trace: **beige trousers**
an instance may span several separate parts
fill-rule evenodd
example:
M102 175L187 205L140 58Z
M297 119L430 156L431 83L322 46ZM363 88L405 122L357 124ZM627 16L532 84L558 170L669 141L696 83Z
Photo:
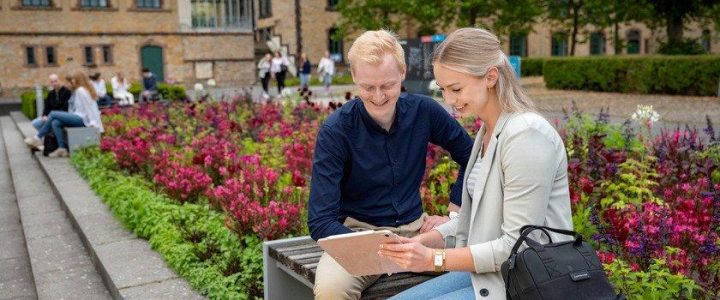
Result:
M323 253L317 267L314 288L315 299L359 299L363 291L378 279L381 275L359 276L354 276L350 274L331 257L327 253ZM401 236L410 237L417 235L423 223L423 218L428 215L424 213L420 218L408 224L397 227L379 227L348 217L343 224L354 231L373 230L382 230L387 229Z

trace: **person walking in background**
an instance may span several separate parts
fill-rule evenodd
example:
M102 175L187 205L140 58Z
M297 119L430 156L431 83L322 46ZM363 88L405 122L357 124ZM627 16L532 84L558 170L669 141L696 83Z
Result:
M113 91L113 97L119 100L119 105L123 106L126 105L134 105L134 96L128 91L130 86L128 81L124 76L122 72L118 72L115 76L111 78L111 83Z
M318 73L322 79L323 85L324 85L326 94L330 95L330 86L332 83L332 78L335 72L335 66L334 62L330 57L329 51L325 51L324 57L320 61L318 65Z
M70 90L61 84L59 77L55 74L48 75L51 89L45 99L42 115L32 121L31 124L38 131L47 122L49 114L53 111L68 111L68 102L72 94Z
M96 91L98 97L97 102L98 100L98 106L103 107L108 107L112 105L112 98L108 95L107 91L106 82L101 77L101 73L96 73L90 76L91 81L92 79L92 84Z
M258 67L258 77L261 81L263 92L262 96L263 100L269 99L269 83L272 77L270 70L272 62L272 54L268 53L258 62L257 69Z
M285 78L288 71L288 67L290 63L287 58L283 56L279 51L277 51L271 61L271 71L273 76L277 82L278 92L278 97L282 96L282 91L285 87Z
M157 85L157 80L154 74L146 67L142 68L143 85L143 89L140 98L140 102L148 101L153 99L157 99L158 94Z
M306 53L302 53L300 57L300 78L301 88L304 89L308 89L309 87L309 83L311 76L311 64L308 59Z
M36 135L25 139L24 142L30 146L36 148L42 145L42 138L52 131L57 139L58 144L58 148L47 156L52 157L64 157L68 155L68 147L64 130L67 127L97 127L100 133L104 131L100 116L100 112L97 105L97 93L84 72L80 71L76 71L67 76L66 78L73 92L72 96L69 102L69 112L59 111L54 111L50 112L47 122L39 129Z

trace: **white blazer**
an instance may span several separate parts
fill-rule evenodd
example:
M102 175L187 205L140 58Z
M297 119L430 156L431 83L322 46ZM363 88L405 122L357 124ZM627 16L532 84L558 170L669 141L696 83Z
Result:
M520 227L528 224L543 225L555 228L572 230L572 222L567 173L567 158L563 141L555 129L540 115L530 112L512 114L504 113L499 117L480 166L480 174L477 179L473 196L469 195L466 185L463 186L462 201L459 217L437 227L449 247L470 247L475 269L471 277L476 299L506 299L504 282L500 272L502 263L508 259L511 249L519 236ZM465 175L465 183L480 153L486 128L483 126L477 135ZM553 234L553 242L568 240L572 237ZM531 237L543 244L549 241L535 232Z

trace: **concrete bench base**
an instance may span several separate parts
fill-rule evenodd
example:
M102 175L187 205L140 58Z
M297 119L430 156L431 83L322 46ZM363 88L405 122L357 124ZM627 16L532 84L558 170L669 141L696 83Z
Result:
M69 147L68 151L71 153L83 147L93 145L99 145L100 139L100 133L98 129L94 127L65 127L66 132L68 147Z

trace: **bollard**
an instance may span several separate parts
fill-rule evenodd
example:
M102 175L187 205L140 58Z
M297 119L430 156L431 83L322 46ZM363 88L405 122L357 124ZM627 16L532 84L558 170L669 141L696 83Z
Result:
M37 84L35 86L36 98L36 102L35 117L37 117L41 116L44 107L43 102L43 93L41 85Z

